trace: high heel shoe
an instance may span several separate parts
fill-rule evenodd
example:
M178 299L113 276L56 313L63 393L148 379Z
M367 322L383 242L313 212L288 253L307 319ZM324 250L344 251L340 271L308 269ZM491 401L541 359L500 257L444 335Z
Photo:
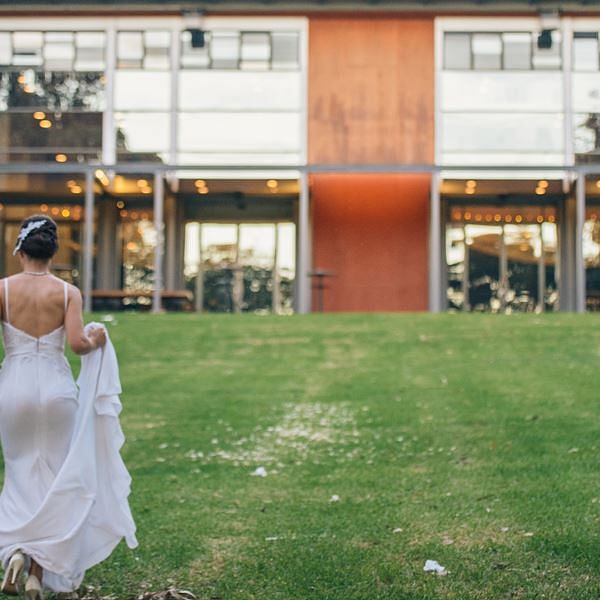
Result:
M25 586L25 597L29 600L44 600L43 594L40 582L37 576L30 574L27 579Z
M4 594L11 595L18 595L19 591L18 590L19 579L24 567L25 562L25 558L21 551L16 551L11 557L6 569L0 589Z

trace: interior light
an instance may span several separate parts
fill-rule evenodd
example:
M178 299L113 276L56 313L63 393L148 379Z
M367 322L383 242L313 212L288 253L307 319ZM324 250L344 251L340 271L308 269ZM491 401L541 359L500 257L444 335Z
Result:
M476 214L475 217L475 221L480 222L482 219L482 215L480 214Z
M487 222L491 222L493 220L493 216L490 214L486 214L485 217L485 221Z
M63 163L67 161L67 155L60 153L58 154L56 154L55 158L56 162L61 163Z
M82 191L82 187L78 185L73 185L75 186L71 186L70 189L71 193L76 194L80 194Z
M204 195L209 193L209 191L207 187L203 187L205 188L198 188L198 193Z
M471 218L471 213L469 212L465 212L464 215L464 219L466 220L470 220Z
M66 218L67 216L68 218L71 214L70 210L65 208L61 211L61 215Z
M269 179L266 183L267 187L272 190L276 189L278 186L278 181L273 179Z
M33 118L37 120L40 120L45 119L46 116L44 112L40 111L37 111L33 113Z
M517 223L521 223L523 219L524 218L520 215L517 215L515 218L515 222Z
M121 217L127 217L128 215L128 211L126 210L121 210L119 214L120 214Z
M67 181L67 186L70 187L77 185L77 183L76 181L71 179Z
M57 216L60 212L60 210L56 207L52 207L51 210L51 214L55 216Z
M44 120L39 121L39 126L42 128L47 129L52 127L52 123L51 121L47 119L42 119Z
M152 188L148 186L144 187L141 190L143 194L151 194L152 192Z
M120 209L124 208L125 204L123 201L120 200L116 202L116 207Z
M512 222L512 215L509 214L505 216L505 221L508 223Z
M548 188L549 184L550 183L546 180L540 180L537 185L542 188Z
M465 190L466 194L471 195L475 194L475 188L466 188Z
M501 220L501 215L499 214L495 214L494 217L494 221L496 222L500 222Z
M548 218L548 220L550 223L554 223L555 222L555 218L554 215L550 215Z
M137 181L137 186L141 188L148 187L148 181L144 179L140 179L138 180Z
M546 189L542 187L537 187L535 191L536 195L543 195L546 193Z
M41 212L48 212L48 205L46 204L41 204L40 207Z
M536 221L537 219L537 222L541 224L542 222L543 224L544 219L542 215L538 215Z
M137 219L138 217L138 213L136 211L132 211L131 214L131 218L133 219Z
M194 183L196 187L205 187L206 185L206 184L205 180L201 179L199 179L194 182Z
M25 85L23 88L23 91L26 93L30 94L34 92L34 88L29 85Z
M469 188L473 188L477 186L477 182L474 180L468 180L465 185Z
M596 183L596 187L600 188L600 181L599 179Z
M17 82L22 85L26 83L26 78L24 74L22 72L17 78Z

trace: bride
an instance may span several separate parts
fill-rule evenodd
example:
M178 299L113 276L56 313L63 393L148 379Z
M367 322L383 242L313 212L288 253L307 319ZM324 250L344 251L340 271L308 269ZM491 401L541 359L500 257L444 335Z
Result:
M97 409L98 379L92 385L96 410L85 411L83 406L81 374L76 385L64 353L65 337L74 353L84 356L82 370L98 348L96 364L100 370L111 355L107 354L110 344L103 326L83 328L82 299L79 290L51 274L48 267L58 248L56 223L46 215L35 215L23 221L14 251L20 259L22 271L3 280L0 286L0 305L5 354L0 373L0 438L5 467L4 484L0 497L0 558L6 571L0 590L10 595L24 591L28 600L42 600L44 588L56 592L71 592L79 587L85 570L106 557L124 536L131 548L135 546L134 526L127 502L130 478L118 454L122 439L118 418L120 404L112 389L111 402L118 406L110 415ZM111 497L106 492L114 483L100 481L101 476L112 477L115 472L121 488ZM111 375L119 393L118 371L115 366ZM20 579L28 572L23 591ZM108 416L116 417L107 428ZM112 454L107 458L100 455L104 451Z

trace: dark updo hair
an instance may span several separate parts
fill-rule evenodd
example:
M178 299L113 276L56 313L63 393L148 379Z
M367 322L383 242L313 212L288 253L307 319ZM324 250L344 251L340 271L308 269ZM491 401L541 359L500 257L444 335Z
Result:
M58 250L58 245L57 224L53 219L45 215L38 214L27 218L22 222L20 231L31 222L44 220L44 224L30 232L21 244L19 250L24 252L30 258L47 260L52 258Z

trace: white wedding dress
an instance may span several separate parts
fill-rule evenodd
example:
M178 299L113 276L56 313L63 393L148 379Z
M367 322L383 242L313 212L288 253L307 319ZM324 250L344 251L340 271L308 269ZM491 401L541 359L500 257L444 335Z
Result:
M124 440L118 418L121 407L118 395L121 391L116 356L108 335L106 346L82 357L82 369L76 385L64 352L64 325L38 338L10 325L8 283L5 278L5 304L6 320L2 323L5 357L0 370L0 436L5 468L4 484L0 497L0 559L5 569L12 554L19 548L44 568L42 586L54 592L72 591L78 588L87 569L106 558L123 537L131 548L136 546L135 527L127 500L131 480L119 453ZM67 305L67 287L64 283L65 312Z

